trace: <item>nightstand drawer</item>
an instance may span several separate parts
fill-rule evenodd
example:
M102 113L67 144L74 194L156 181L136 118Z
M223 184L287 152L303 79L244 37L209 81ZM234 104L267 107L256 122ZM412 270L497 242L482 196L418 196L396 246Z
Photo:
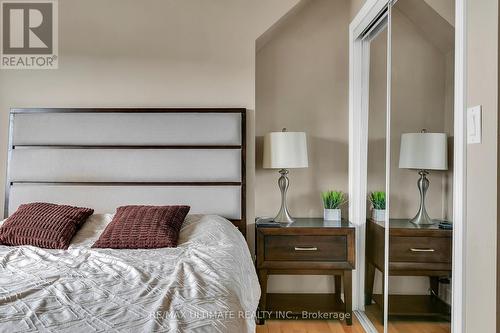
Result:
M446 263L451 262L452 239L448 237L413 237L391 236L389 246L389 260L393 262L415 262L438 263Z
M343 235L279 235L267 235L264 240L264 260L269 261L333 261L347 261L347 237Z

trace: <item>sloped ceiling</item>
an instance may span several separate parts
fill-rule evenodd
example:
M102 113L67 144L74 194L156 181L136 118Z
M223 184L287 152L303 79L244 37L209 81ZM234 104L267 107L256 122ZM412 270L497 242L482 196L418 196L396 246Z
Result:
M258 51L265 45L266 45L269 40L271 40L275 33L290 20L298 14L304 8L306 4L312 0L301 0L296 2L294 6L284 15L279 19L261 35L257 38L256 43L256 51Z

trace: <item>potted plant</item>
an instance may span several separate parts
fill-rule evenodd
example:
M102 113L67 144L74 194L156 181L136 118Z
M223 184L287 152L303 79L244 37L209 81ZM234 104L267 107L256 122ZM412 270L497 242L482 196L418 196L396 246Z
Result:
M373 208L372 213L372 219L376 221L385 221L385 211L386 207L385 192L381 191L375 191L370 194L369 199L371 203Z
M339 221L341 220L341 211L340 207L346 202L344 193L340 191L327 191L321 193L322 198L324 207L324 220Z

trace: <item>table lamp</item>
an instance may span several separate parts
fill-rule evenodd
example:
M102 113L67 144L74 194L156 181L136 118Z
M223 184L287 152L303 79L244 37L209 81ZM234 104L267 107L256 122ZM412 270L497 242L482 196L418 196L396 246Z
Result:
M289 181L288 177L289 169L298 168L308 168L308 163L307 146L306 133L302 132L288 132L285 128L280 132L272 132L265 135L264 140L264 144L263 167L271 169L279 169L280 176L278 182L281 193L281 207L278 213L274 219L275 222L284 223L291 223L294 221L289 212L286 201L286 196L289 185Z
M429 216L426 210L425 203L425 198L429 185L429 181L427 177L429 170L448 170L447 157L447 135L444 133L428 133L424 130L420 133L408 133L402 134L400 151L399 168L418 170L420 177L417 183L418 188L420 192L420 204L416 216L409 221L416 225L430 225L435 223Z

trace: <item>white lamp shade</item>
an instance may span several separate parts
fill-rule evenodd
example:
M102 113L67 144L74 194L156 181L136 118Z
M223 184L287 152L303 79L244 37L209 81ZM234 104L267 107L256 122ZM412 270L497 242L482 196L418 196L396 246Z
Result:
M306 133L302 132L272 132L265 135L264 140L264 146L263 167L268 168L279 169L304 168L308 167L307 142Z
M400 158L399 161L399 168L422 170L448 170L447 155L447 135L444 133L406 133L401 136Z

